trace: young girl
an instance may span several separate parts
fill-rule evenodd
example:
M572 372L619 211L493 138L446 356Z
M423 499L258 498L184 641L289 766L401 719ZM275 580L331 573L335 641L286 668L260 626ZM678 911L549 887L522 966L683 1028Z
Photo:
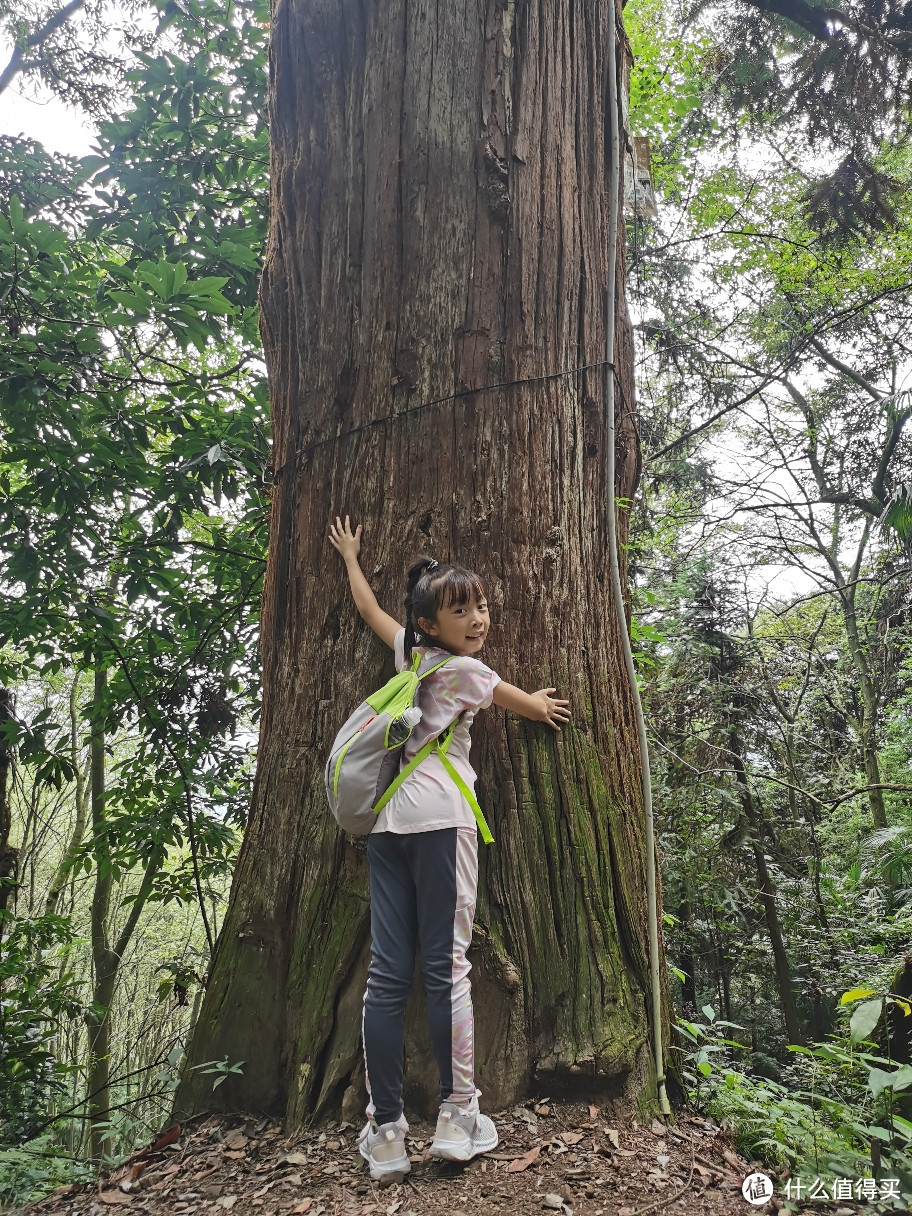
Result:
M372 951L364 1002L362 1027L369 1103L359 1149L376 1181L401 1181L411 1169L404 1141L408 1128L402 1104L404 1016L419 942L426 990L430 1037L440 1073L440 1112L430 1153L437 1158L464 1162L497 1146L498 1136L492 1120L479 1112L473 1057L474 1022L466 953L471 941L478 871L476 824L472 809L433 751L406 779L380 813L368 840ZM469 763L470 726L477 711L496 704L556 729L569 719L569 701L552 698L553 687L529 694L504 682L477 658L491 625L484 589L476 573L421 556L407 573L405 628L381 609L358 563L362 525L352 532L348 515L343 525L338 515L328 537L345 561L353 597L361 617L394 652L397 671L410 668L413 647L429 660L422 668L456 655L422 682L419 702L423 718L402 750L406 762L458 717L447 756L468 787L473 789L476 776Z

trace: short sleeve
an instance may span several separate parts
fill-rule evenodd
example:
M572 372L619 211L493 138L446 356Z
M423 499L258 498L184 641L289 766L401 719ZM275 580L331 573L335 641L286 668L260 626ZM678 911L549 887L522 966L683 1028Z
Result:
M468 656L460 656L452 660L442 672L447 673L448 691L456 703L464 710L475 711L488 708L492 703L494 690L501 678L481 661Z
M405 629L404 627L399 630L395 636L393 645L394 653L394 662L397 672L401 672L406 669L404 650L404 643Z

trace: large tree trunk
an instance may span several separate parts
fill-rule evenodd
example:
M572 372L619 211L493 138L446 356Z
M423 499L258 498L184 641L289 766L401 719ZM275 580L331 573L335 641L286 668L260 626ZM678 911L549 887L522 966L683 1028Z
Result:
M327 810L321 775L329 743L343 718L391 672L390 655L357 617L338 556L325 540L328 519L339 510L364 524L362 564L384 607L398 616L408 560L422 550L479 570L492 603L493 628L484 659L506 679L531 690L552 684L572 699L574 722L560 735L493 709L478 717L475 753L480 799L497 839L483 859L473 953L480 1086L490 1110L538 1089L649 1100L654 1076L648 1042L645 865L635 724L609 591L602 370L553 375L603 359L608 224L606 23L615 15L601 0L482 0L470 5L408 0L355 4L277 0L271 57L272 221L262 288L263 333L272 386L276 474L262 629L264 692L258 772L251 816L175 1110L180 1114L217 1105L286 1114L292 1126L358 1095L360 1009L366 971L369 917L364 846L338 832ZM631 332L620 280L617 323L618 495L632 497L638 471ZM406 1088L410 1109L430 1109L435 1081L417 997L410 1011ZM212 1091L211 1080L188 1066L226 1057L245 1069Z

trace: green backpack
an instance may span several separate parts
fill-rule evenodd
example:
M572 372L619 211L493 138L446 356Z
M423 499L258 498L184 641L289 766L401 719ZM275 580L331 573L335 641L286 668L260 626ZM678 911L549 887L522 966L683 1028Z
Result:
M339 826L355 835L368 835L376 823L376 817L403 782L432 751L436 751L444 768L472 809L484 842L492 844L493 838L474 794L446 756L461 713L438 737L429 739L406 765L400 768L402 748L421 719L419 696L421 681L446 664L449 658L433 663L421 672L422 657L415 653L411 669L399 673L358 707L338 732L325 767L325 785L330 808Z

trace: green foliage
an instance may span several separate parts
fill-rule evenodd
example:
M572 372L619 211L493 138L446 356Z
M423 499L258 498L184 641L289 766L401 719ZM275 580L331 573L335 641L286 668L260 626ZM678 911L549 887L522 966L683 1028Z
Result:
M227 1056L219 1061L210 1061L194 1066L194 1070L199 1070L205 1075L214 1075L215 1079L212 1086L213 1091L231 1075L242 1075L245 1061L241 1060L229 1065Z
M189 884L186 871L162 869L152 897L188 899L210 866L222 873L238 842L225 820L243 821L250 783L245 746L231 741L242 706L251 704L256 690L256 609L264 561L268 458L265 378L257 357L256 281L264 230L266 134L257 109L265 51L264 7L238 5L229 24L215 5L160 9L159 53L138 52L127 79L134 96L125 113L100 124L99 154L76 164L14 139L0 145L0 295L9 333L0 367L0 579L7 591L0 604L0 682L86 663L109 668L108 701L99 708L111 726L129 724L137 733L134 749L118 763L105 844L117 873L144 862L150 844L181 847L191 834L202 858ZM73 776L65 758L51 748L54 722L45 717L17 724L22 759L35 766L36 779L60 782Z
M44 1124L55 1100L65 1093L73 1067L60 1058L57 1039L67 1020L80 1018L85 1009L81 983L75 972L67 969L74 942L68 923L61 917L14 918L8 913L0 913L0 1112L0 1142L11 1146L29 1141Z
M843 994L843 1003L857 1003L848 1025L830 1039L811 1048L792 1047L797 1059L785 1071L790 1073L787 1084L754 1075L732 1058L744 1045L719 1035L712 1008L706 1006L707 1023L680 1022L677 1026L683 1042L683 1073L690 1086L690 1097L728 1129L745 1155L764 1160L770 1168L799 1177L862 1178L899 1178L902 1195L908 1201L912 1196L912 1123L898 1113L894 1096L912 1085L912 1066L897 1066L876 1053L858 1049L858 1043L872 1033L887 1003L897 1005L907 1017L908 1002L887 994L875 1000L867 999L876 989L856 989Z
M258 697L257 614L264 566L270 491L267 390L259 346L256 300L266 221L268 142L262 115L269 7L258 0L223 7L212 0L160 2L112 50L105 90L71 92L101 113L96 153L81 160L50 155L28 139L0 138L0 515L0 683L18 690L18 713L2 730L18 757L13 834L22 833L21 865L31 872L8 940L16 942L38 915L50 883L71 924L80 977L67 992L85 1004L89 993L88 897L114 882L103 930L112 946L122 931L142 937L151 912L158 923L149 961L124 953L112 1010L111 1111L96 1127L113 1153L148 1135L174 1083L175 1050L192 1013L249 803ZM34 1025L22 1014L16 1091L0 1087L0 1120L20 1138L69 1107L84 1115L86 1042L72 1015L54 1023L54 989L36 987ZM81 63L77 47L63 41L37 48L31 78L64 80ZM88 736L102 730L105 740L105 797L87 828ZM84 1126L59 1119L58 1132L77 1150ZM34 942L18 951L39 976L43 954ZM43 16L37 2L20 13L23 33ZM31 1184L24 1154L19 1190ZM61 843L47 855L41 834ZM104 11L88 4L89 23Z
M46 1132L26 1143L13 1147L0 1147L0 1203L15 1208L41 1199L57 1187L73 1183L86 1183L93 1180L96 1172L92 1166L64 1152L55 1141L51 1132Z

